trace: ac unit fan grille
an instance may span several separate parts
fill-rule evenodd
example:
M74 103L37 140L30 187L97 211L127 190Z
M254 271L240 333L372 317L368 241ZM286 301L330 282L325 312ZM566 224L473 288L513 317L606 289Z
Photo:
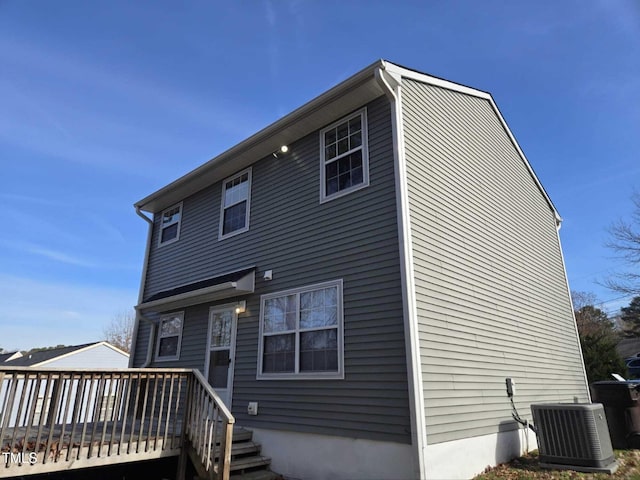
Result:
M532 405L532 411L538 434L538 442L541 462L592 467L602 467L615 461L603 408L601 404L550 404L548 405Z

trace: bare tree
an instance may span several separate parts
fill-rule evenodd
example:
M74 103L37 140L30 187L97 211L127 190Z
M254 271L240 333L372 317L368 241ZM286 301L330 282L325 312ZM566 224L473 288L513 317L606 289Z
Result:
M640 273L638 273L640 268L640 192L635 192L632 197L634 208L630 222L620 220L612 225L609 229L611 240L605 244L614 251L618 257L626 261L631 269L617 274L605 280L605 285L609 288L613 290L627 295L634 296L640 295Z
M580 311L583 307L596 305L598 303L596 295L590 292L578 291L571 291L571 297L574 309L574 311Z
M131 347L135 317L134 311L125 311L117 314L113 317L109 324L104 327L103 332L106 341L118 348L129 353Z

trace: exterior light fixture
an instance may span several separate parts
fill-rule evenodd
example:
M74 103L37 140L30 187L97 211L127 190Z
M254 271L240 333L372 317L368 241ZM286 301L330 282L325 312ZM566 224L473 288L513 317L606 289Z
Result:
M272 153L272 154L274 158L278 158L280 154L284 154L288 152L289 151L289 147L286 145L282 145L279 149Z
M236 305L235 312L237 314L244 313L246 310L246 302L245 300L241 300L243 301L239 301Z

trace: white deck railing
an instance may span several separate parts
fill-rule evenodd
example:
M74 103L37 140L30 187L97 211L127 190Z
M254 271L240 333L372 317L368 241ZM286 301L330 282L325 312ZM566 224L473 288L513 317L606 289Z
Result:
M6 368L0 367L0 478L158 458L183 453L187 445L197 451L204 466L213 478L228 479L231 441L228 435L232 431L234 418L199 372L186 369L129 369L111 370ZM184 475L184 463L177 476ZM220 446L216 448L216 438L220 438Z
M190 446L195 452L199 461L211 479L228 479L230 474L231 453L233 430L235 420L223 402L199 371L195 370L189 380L189 401L186 413L185 434Z

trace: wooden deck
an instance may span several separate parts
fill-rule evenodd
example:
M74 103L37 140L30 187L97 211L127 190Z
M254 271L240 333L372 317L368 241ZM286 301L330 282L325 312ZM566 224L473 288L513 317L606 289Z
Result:
M166 456L178 456L181 451L181 424L176 431L166 430L161 437L149 432L157 432L157 424L153 424L147 433L138 425L129 430L122 422L107 421L87 423L85 428L72 432L69 424L54 425L53 430L45 426L40 432L24 427L16 427L7 429L2 439L0 449L2 464L0 468L0 478L6 478L18 475L37 474L72 469L159 458ZM57 439L50 443L46 441L49 437Z
M154 459L180 455L177 477L182 479L186 468L187 450L195 450L196 456L208 478L228 479L234 419L217 395L198 371L182 369L74 370L35 370L27 368L0 368L0 478L4 478Z

